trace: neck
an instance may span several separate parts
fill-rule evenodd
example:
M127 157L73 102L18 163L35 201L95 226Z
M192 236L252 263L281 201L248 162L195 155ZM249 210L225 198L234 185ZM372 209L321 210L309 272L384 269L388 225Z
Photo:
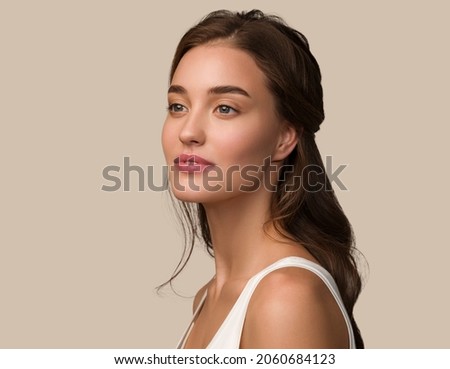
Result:
M265 224L269 218L270 193L264 192L255 192L236 197L223 202L204 205L208 221L215 256L216 270L216 282L221 284L228 280L248 278L263 267L271 252L272 237L275 233L270 224L266 228Z

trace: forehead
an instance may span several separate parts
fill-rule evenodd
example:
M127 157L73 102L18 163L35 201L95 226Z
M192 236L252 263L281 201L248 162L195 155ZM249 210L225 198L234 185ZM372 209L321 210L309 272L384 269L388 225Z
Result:
M227 85L234 85L242 88L249 92L255 93L262 89L266 90L266 79L264 74L258 66L251 55L244 51L224 44L215 44L211 45L203 45L195 47L188 51L179 62L172 79L172 84L180 85L184 87L188 90L196 90L209 89L214 86Z

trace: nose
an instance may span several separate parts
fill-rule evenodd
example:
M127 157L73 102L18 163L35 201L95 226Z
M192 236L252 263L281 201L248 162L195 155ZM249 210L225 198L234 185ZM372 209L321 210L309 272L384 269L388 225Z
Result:
M179 139L183 144L188 145L202 145L206 138L206 133L204 127L206 117L202 117L201 114L196 114L191 111L187 116L182 128L179 133Z

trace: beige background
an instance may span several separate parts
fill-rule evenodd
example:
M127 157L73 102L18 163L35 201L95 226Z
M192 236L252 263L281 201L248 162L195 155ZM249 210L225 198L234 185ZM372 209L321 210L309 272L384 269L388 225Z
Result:
M209 11L225 7L234 10L257 8L283 16L289 24L305 33L322 68L327 118L317 138L322 155L332 155L335 164L349 164L340 177L349 190L336 192L354 227L358 245L370 264L369 280L354 311L368 348L450 348L449 324L448 175L449 92L448 9L445 1L275 1L232 1L172 2L88 0L82 1L0 1L1 183L0 204L0 348L173 348L190 318L192 299L179 297L167 290L162 298L156 295L154 287L169 277L179 258L182 243L165 192L138 191L136 172L130 192L102 192L102 169L109 164L123 167L123 157L128 156L134 165L161 167L164 163L160 145L160 132L165 115L167 79L172 54L181 35ZM213 273L213 264L199 247L186 273L176 282L177 291L188 297Z

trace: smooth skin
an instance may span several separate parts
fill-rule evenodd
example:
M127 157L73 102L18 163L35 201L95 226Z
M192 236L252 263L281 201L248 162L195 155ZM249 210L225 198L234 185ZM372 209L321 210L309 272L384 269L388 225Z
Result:
M225 174L231 167L260 166L269 155L277 167L296 146L298 138L293 126L277 117L274 99L267 87L265 76L250 55L223 42L217 43L195 47L185 54L175 71L168 94L168 114L163 128L162 141L167 163L171 166L180 154L196 154L215 164L215 169ZM171 190L179 200L202 203L206 210L214 248L216 276L199 291L194 300L194 311L206 289L209 293L186 342L185 348L206 348L226 317L249 279L267 266L284 257L299 256L317 263L313 256L301 245L277 234L271 225L262 229L268 218L271 192L263 185L251 191L241 191L245 183L239 170L209 183L219 185L220 189L212 192L205 184L206 172L192 173L170 171ZM250 301L240 343L240 348L347 348L349 341L345 321L336 302L325 284L313 273L304 269L290 267L271 272L260 282ZM273 181L276 177L276 170L268 174ZM190 185L194 184L199 187L195 191ZM182 186L173 186L174 180ZM258 173L258 178L262 179L263 173Z

